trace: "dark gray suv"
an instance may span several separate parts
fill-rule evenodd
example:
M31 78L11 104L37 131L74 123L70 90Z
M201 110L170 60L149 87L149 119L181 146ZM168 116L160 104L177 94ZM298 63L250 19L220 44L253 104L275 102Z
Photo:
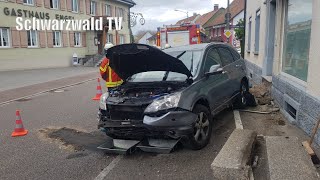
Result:
M147 137L170 139L182 139L184 144L192 149L200 149L206 146L209 142L212 130L212 125L213 117L222 110L235 104L238 106L246 106L245 92L249 90L248 78L246 77L245 64L241 56L233 48L228 45L220 43L210 43L184 46L167 49L163 51L151 46L140 44L126 44L113 47L108 50L107 56L110 60L110 66L125 82L109 93L104 94L101 98L99 112L99 127L109 136L116 139L129 139L140 140Z

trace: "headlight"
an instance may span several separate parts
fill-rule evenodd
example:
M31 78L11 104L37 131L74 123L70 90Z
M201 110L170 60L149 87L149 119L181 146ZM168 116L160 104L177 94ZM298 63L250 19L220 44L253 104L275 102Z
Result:
M109 95L108 91L107 93L105 93L100 97L100 101L99 105L100 109L104 110L108 109L106 107L106 99L107 99Z
M181 92L177 93L176 93L169 95L164 96L157 99L152 102L145 110L146 113L150 113L155 112L162 110L173 108L177 107L181 96Z

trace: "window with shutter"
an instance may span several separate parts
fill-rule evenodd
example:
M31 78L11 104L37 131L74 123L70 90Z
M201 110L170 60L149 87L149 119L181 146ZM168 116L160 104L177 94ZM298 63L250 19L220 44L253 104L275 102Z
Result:
M106 16L110 16L111 17L112 16L111 11L111 6L107 4L105 5L105 9L106 13L105 11Z
M33 0L23 0L23 3L27 5L34 5L34 4Z
M8 36L10 36L9 32L9 28L0 28L0 48L5 47L10 47L10 41L9 43L10 37Z
M90 15L91 15L95 16L96 14L96 8L97 10L96 6L96 2L94 1L90 1Z
M61 47L62 46L61 39L61 32L59 31L53 31L53 47Z
M76 12L76 14L79 10L79 1L77 0L72 0L72 12Z
M59 0L50 0L50 8L55 9L59 9L59 2L60 4Z
M79 32L75 32L74 35L74 46L77 47L81 47L81 33Z
M38 36L37 31L33 30L28 30L30 31L27 31L28 47L38 47Z

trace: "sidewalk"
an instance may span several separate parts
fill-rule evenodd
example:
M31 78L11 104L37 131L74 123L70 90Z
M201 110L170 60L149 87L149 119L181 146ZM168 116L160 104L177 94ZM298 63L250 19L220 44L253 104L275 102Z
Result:
M94 67L66 67L62 68L58 68L42 69L29 70L9 71L4 71L0 72L0 92L11 89L19 88L36 84L52 81L64 78L73 77L81 75L83 75L96 72L98 75L98 68Z
M247 109L253 112L240 112L241 117L244 129L254 130L258 134L256 147L254 153L258 157L258 161L257 166L253 168L253 172L255 179L267 180L271 178L267 175L269 175L269 164L267 154L267 148L265 137L298 137L298 143L293 144L296 146L302 146L302 142L310 139L310 137L301 129L293 125L283 116L279 110L276 105L273 105L272 99L267 89L260 85L259 87L256 87L250 90L254 94L258 101L259 106L255 107L250 107ZM286 155L295 154L284 144L280 144L276 146L278 146L280 150L276 153L282 156ZM317 144L313 143L313 147L316 154L320 157L320 149ZM291 163L286 165L286 162L282 162L282 167L286 167L289 173ZM320 168L318 165L314 165L317 167L318 173L320 173ZM293 157L297 160L303 157ZM268 114L263 114L263 112L272 112ZM300 167L301 169L308 167ZM308 153L305 151L306 155Z
M87 67L70 67L66 68L43 69L35 70L13 71L0 72L0 104L17 99L18 98L29 96L38 93L61 87L65 86L79 83L97 78L99 74L97 68Z

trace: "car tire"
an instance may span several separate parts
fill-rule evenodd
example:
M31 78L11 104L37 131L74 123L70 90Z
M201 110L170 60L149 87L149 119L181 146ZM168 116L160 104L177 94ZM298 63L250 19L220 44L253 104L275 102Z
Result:
M193 150L199 150L205 147L209 142L211 137L212 131L212 126L213 118L209 110L206 106L198 104L193 108L193 113L197 114L198 116L195 124L193 128L194 128L194 133L189 135L187 139L184 144L187 147ZM201 138L201 139L198 138L202 137Z
M247 93L249 93L249 89L248 84L246 81L242 80L241 83L239 93L237 96L233 106L234 106L235 109L242 109L246 108L248 103L247 98Z

